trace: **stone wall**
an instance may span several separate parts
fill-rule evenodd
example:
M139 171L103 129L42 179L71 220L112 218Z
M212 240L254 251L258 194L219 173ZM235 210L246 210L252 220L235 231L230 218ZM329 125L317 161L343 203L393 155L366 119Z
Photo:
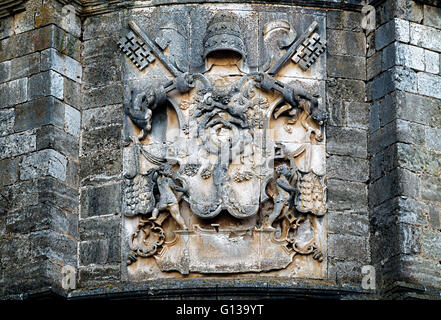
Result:
M129 20L137 9L126 3L126 8L117 8L117 1L99 5L95 2L65 6L65 1L28 0L24 5L26 10L0 18L0 255L0 296L18 298L49 289L69 298L107 293L118 295L149 291L160 297L180 297L182 292L192 296L191 289L208 290L216 288L214 295L234 295L237 288L246 289L250 297L276 290L282 295L301 294L307 291L336 296L402 298L439 290L441 250L440 216L441 212L440 145L437 136L441 131L441 95L440 88L441 16L439 7L409 0L373 1L376 11L376 28L372 31L362 29L362 1L315 1L312 8L304 1L291 1L287 4L274 5L273 11L292 13L316 12L325 20L327 42L325 67L321 76L324 83L323 104L330 115L326 130L328 209L326 216L327 236L327 274L320 280L269 277L248 281L246 277L236 276L232 279L190 279L128 282L124 249L122 204L123 156L123 105L131 75L127 69L126 58L116 43L126 31ZM377 291L363 291L361 267L374 264L377 274ZM61 289L62 268L65 264L76 268L76 291ZM158 12L167 1L152 1L153 13ZM231 1L231 11L240 9L246 1ZM257 2L246 7L257 12L263 11ZM175 5L180 8L197 4ZM220 6L213 1L209 6Z
M440 88L440 47L441 35L440 26L441 12L439 8L422 3L402 0L403 1L385 1L377 7L377 27L369 42L373 48L368 55L367 65L371 105L369 137L370 173L369 201L371 210L372 260L382 277L383 284L390 288L389 293L393 295L413 295L439 287L440 283L440 199L440 147L439 143L441 95Z

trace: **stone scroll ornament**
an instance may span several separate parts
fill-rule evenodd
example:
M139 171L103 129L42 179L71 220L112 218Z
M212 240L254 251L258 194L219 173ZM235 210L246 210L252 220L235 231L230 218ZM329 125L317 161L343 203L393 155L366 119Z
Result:
M247 72L247 51L237 17L231 14L217 13L209 22L202 40L202 53L205 65L200 72L190 72L189 63L179 52L186 52L185 37L178 28L169 25L160 30L160 35L154 39L148 35L133 21L129 23L130 30L119 42L120 49L141 72L156 62L171 79L163 84L153 80L148 88L132 90L130 99L124 104L125 126L123 209L128 223L130 252L127 263L130 267L145 259L157 265L161 271L178 271L182 274L197 273L216 273L259 272L285 269L296 255L309 256L319 263L323 260L320 222L326 211L326 186L324 170L324 127L328 115L319 108L318 98L306 90L288 85L278 78L279 71L287 65L307 71L325 50L326 43L316 31L318 25L315 21L300 35L284 20L271 21L265 25L262 36L265 47L263 61L258 71Z

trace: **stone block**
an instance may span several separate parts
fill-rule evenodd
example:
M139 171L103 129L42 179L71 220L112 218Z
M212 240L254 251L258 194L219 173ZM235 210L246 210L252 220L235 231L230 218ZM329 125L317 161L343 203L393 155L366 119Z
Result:
M81 115L81 114L77 109L73 108L68 105L65 105L65 115L64 117L65 121L64 128L66 132L74 136L75 137L79 137L80 133Z
M114 151L99 152L92 155L85 156L80 158L80 179L92 179L91 176L98 175L113 176L121 173L122 169L122 150L116 150Z
M35 128L50 124L62 129L64 129L65 121L65 104L51 96L37 99L34 100L16 107L14 131L20 131Z
M81 91L81 85L78 83L67 78L65 78L64 81L64 102L69 105L77 109L78 110L82 110L82 105L83 95Z
M38 180L38 184L39 192L38 196L41 203L48 203L64 211L69 213L78 214L78 199L79 193L76 188L72 188L61 181L50 176Z
M331 10L327 12L327 28L331 29L335 29L351 31L356 32L361 32L363 31L361 27L362 16L359 12L345 11L335 10Z
M327 177L331 178L352 181L362 182L366 182L369 178L369 164L367 160L345 156L331 156L326 160L327 166Z
M79 253L80 265L85 266L92 264L104 264L108 261L109 245L108 240L94 240L90 241L86 241L80 242L79 247Z
M52 48L50 48L41 52L41 70L43 71L52 70L74 81L81 83L82 75L82 67L80 63L76 60L64 54L63 54Z
M328 76L333 77L364 80L366 79L366 60L364 57L346 56L338 56L328 55L327 60L327 70Z
M328 86L328 97L334 99L353 101L365 102L365 84L362 80L340 79L330 78L327 84Z
M382 59L382 53L381 51L375 53L366 60L366 80L370 80L377 76L377 75L381 73L382 69L382 63L381 65Z
M351 213L345 213L329 212L327 216L328 231L329 233L367 237L369 236L369 219L366 215L362 215Z
M0 108L0 136L4 136L13 133L13 129L15 120L15 111L12 107L11 109L7 109L1 110Z
M345 181L343 184L341 180L332 179L328 179L328 210L359 210L367 207L368 202L367 197L367 188L366 184L358 182L353 182Z
M422 96L409 93L401 92L397 92L396 98L397 104L397 117L401 119L407 120L434 127L441 127L441 101L437 99ZM418 105L418 108L414 107Z
M441 222L441 210L440 208L433 205L430 205L429 208L429 213L428 218L430 226L434 229L440 230Z
M86 40L94 38L114 36L114 35L119 33L121 29L121 18L119 12L112 12L114 13L105 14L97 16L91 16L86 19L83 24L84 31L83 34L83 40Z
M84 131L82 135L81 154L82 156L100 151L109 150L114 150L120 148L121 140L121 133L122 129L121 126L112 126L94 130Z
M12 134L4 137L0 137L0 159L12 157L31 152L36 150L36 138L35 131L29 130L31 131L20 132L22 133Z
M81 205L81 218L93 217L96 216L116 214L121 212L121 192L119 183L110 184L96 187L89 187L81 191L80 201Z
M416 93L419 88L417 85L417 76L421 73L417 73L413 70L407 67L395 66L397 67L392 68L393 76L393 83L396 89L404 91Z
M441 52L441 30L426 26L414 23L410 23L410 43L417 46L434 51Z
M120 233L121 215L113 215L111 216L105 216L95 217L92 219L83 219L79 221L79 226L81 241L86 241L104 239L120 239Z
M396 0L393 5L394 5L395 11L395 15L403 19L419 23L422 21L423 17L423 5L420 3L416 1L410 0Z
M81 21L80 17L76 15L75 8L74 6L70 5L65 5L64 7L63 5L61 12L61 16L60 27L69 33L73 35L78 38L81 36Z
M349 127L362 129L367 130L369 125L369 104L365 103L357 102L349 102L345 101L344 103L347 114L347 126Z
M425 140L427 148L434 151L439 152L441 152L441 138L440 140L441 134L441 128L436 128L426 127L425 132Z
M37 130L36 137L37 150L48 149L53 149L61 153L68 158L78 159L79 153L79 143L78 139L62 130L57 127L50 125L45 125Z
M29 80L29 99L32 99L47 96L53 96L63 101L64 93L64 80L63 76L56 72L49 70L50 71L43 72L33 76Z
M38 184L33 181L26 181L22 182L16 181L15 183L4 188L0 189L0 199L4 200L6 204L7 211L13 211L22 208L30 206L35 206L40 204L39 199L39 189Z
M65 264L76 265L77 257L77 241L71 238L66 235L63 235L51 230L45 230L32 233L30 235L31 250L33 251L35 255L45 256L49 259L61 262Z
M0 160L0 173L1 171L0 180L0 187L13 184L14 183L18 180L19 174L19 162L20 158L15 158L13 159L8 159Z
M395 42L383 49L382 58L382 71L387 70L392 67L396 65L404 66L421 71L424 71L425 67L424 57L425 57L423 48L418 47L398 42Z
M86 267L81 267L79 270L79 282L80 286L85 286L83 287L98 285L96 284L114 282L120 280L121 276L120 264L113 265L95 266L91 265Z
M441 270L439 267L439 261L428 259L420 256L412 255L401 255L400 258L400 267L401 275L400 280L409 282L415 285L422 285L426 286L430 288L437 287L441 286Z
M84 98L84 103L83 108L88 109L96 107L117 104L121 104L123 101L123 89L121 84L112 84L106 86L94 88L90 88L89 90L85 91Z
M28 79L26 78L22 78L17 80L7 82L0 85L0 108L16 105L27 101L28 97L28 89L27 91Z
M87 130L99 129L105 126L122 125L124 112L121 105L110 105L107 106L84 110L82 113L82 129Z
M421 177L421 197L425 200L440 202L441 202L441 179L438 177L433 176L429 175L425 175Z
M369 247L369 242L368 238L350 235L336 234L328 234L328 256L342 259L351 261L352 260L367 262L370 260Z
M56 151L52 149L46 149L33 153L30 155L23 158L20 168L20 179L22 180L33 179L45 176L51 176L60 180L63 181L66 179L66 170L67 160L63 155Z
M427 132L424 126L406 121L398 119L396 122L397 138L397 142L408 143L418 145L424 145L426 142L426 136Z
M421 232L419 227L411 225L405 224L399 224L399 237L400 253L413 255L414 254L419 254L421 251Z
M394 202L394 207L398 210L396 213L398 216L398 222L403 223L423 226L427 225L426 217L425 215L428 210L427 205L420 201L409 198L403 197L397 197Z
M3 17L0 21L0 40L12 36L14 32L13 27L13 17L11 16L9 17Z
M120 58L116 59L108 60L98 60L83 67L83 72L84 76L82 80L84 84L86 90L95 87L108 85L109 83L121 81L121 73Z
M362 275L361 271L362 267L365 263L363 263L356 261L343 261L340 259L336 259L330 258L328 262L328 279L333 280L338 284L342 284L349 283L353 285L354 283L360 285L362 280Z
M346 110L344 102L341 100L334 99L328 98L327 100L326 107L326 111L327 111L329 115L328 120L328 124L332 126L336 126L338 127L345 126L346 124Z
M425 58L424 56L425 64L425 71L431 73L438 74L440 71L440 55L439 53L428 50L424 50Z
M327 152L330 154L341 155L345 155L362 158L366 158L367 154L367 132L364 130L354 128L334 127L328 126L327 135Z
M369 111L369 119L370 117L369 126L369 132L372 133L380 129L380 102L377 101L371 105L371 107Z
M394 89L393 75L391 70L389 70L380 74L380 75L373 79L370 86L370 92L373 100L376 100L381 98L393 91Z
M34 53L20 57L11 60L11 79L15 79L19 78L28 77L35 74L40 72L40 53Z
M349 31L328 29L328 53L332 55L344 55L359 56L364 57L366 54L366 38L363 32L353 32Z
M421 72L417 74L418 92L418 93L439 99L441 99L441 85L440 87L441 80L441 76L431 74L422 72Z
M441 8L429 5L424 5L424 19L423 21L424 25L432 27L439 29L441 29Z
M0 64L0 83L2 83L10 80L11 76L11 61L9 60L1 63Z

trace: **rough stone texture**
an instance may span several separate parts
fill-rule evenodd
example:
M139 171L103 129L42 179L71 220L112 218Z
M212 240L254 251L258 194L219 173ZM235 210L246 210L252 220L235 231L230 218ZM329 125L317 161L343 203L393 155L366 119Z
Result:
M61 266L68 264L77 268L77 293L105 285L118 285L126 281L121 210L123 103L129 87L140 74L130 69L130 63L117 47L117 40L126 32L132 16L130 4L123 10L103 2L74 4L77 11L84 15L83 21L60 1L43 1L31 0L26 2L26 10L0 19L0 254L0 296L29 292L47 287L61 288ZM316 1L313 8L302 8L302 22L291 20L291 1L284 2L288 6L264 5L269 15L257 18L248 27L247 42L257 23L279 17L289 20L300 33L302 23L311 23L311 11L326 22L326 62L307 76L321 81L321 101L330 115L326 132L326 166L328 178L327 247L327 274L322 285L329 289L331 285L360 288L362 265L372 264L376 267L379 289L395 286L398 281L437 291L441 286L440 262L441 168L441 90L440 84L441 21L439 7L408 0L376 1L376 30L368 34L361 27L361 15L357 1ZM197 16L191 3L176 9L173 3L164 0L152 2L156 7L138 10L150 18L140 18L149 34L154 34L164 22L181 21L186 26ZM246 15L260 4L226 3L223 7ZM198 42L209 16L196 29L193 44ZM189 51L196 65L200 60L198 47L194 45ZM257 53L249 58L257 62Z

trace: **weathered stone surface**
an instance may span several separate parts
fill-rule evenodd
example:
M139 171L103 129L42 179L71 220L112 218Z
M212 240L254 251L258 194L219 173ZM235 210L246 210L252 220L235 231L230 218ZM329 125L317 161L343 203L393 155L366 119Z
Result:
M85 130L98 129L103 127L115 125L122 124L123 120L123 114L122 105L110 105L108 106L91 109L84 110L82 113L82 128Z
M22 103L26 101L28 97L27 87L28 83L28 78L23 78L1 84L0 85L0 108L11 106Z
M53 70L62 75L74 81L81 83L82 75L82 67L80 63L74 59L64 54L63 54L52 48L50 48L41 52L41 70L44 71L49 70Z
M328 181L328 202L329 210L350 210L355 207L359 209L367 207L367 187L364 183L344 181L342 184L342 180L330 179Z
M403 254L417 254L421 252L421 233L419 228L412 225L404 224L399 224L399 236L400 252Z
M429 223L430 224L432 228L437 229L439 230L441 225L441 212L440 208L433 205L430 205L429 208L429 213L428 217Z
M410 23L410 43L433 51L441 52L441 30L419 24L415 23Z
M328 29L328 37L330 40L328 44L328 52L332 55L342 55L361 56L365 56L366 52L366 38L363 32L353 32L349 31L337 30Z
M83 190L82 190L80 199L81 205L81 217L84 218L105 215L116 214L121 212L121 192L119 183L115 183L97 187L89 187Z
M11 79L15 79L24 77L28 77L37 73L40 71L40 53L36 52L38 53L34 53L27 55L11 60Z
M327 174L329 178L345 180L362 182L366 182L369 178L369 168L368 161L357 158L353 158L345 156L337 156L333 155L335 156L330 156L327 160Z
M107 37L112 36L119 32L121 28L121 20L119 11L114 13L110 13L104 15L88 17L84 23L84 28L83 39L86 40L93 38L102 37Z
M428 50L424 50L425 72L429 72L437 75L440 71L440 55L439 53Z
M424 18L423 23L428 26L436 28L441 29L441 8L429 5L424 5Z
M344 104L346 109L347 117L347 126L349 127L363 129L367 130L369 125L369 104L365 103L357 102L349 102L345 101Z
M64 130L65 120L65 105L61 102L53 97L49 96L34 100L16 107L15 123L14 128L15 131L20 131L39 127L50 124L58 127Z
M430 127L425 129L425 141L428 149L441 153L441 141L439 138L441 135L441 128L430 128Z
M409 37L410 29L409 22L405 20L399 19L394 19L381 26L376 30L375 37L375 41L376 49L380 50L391 43L396 40L403 42L409 42Z
M441 202L441 180L439 177L429 176L426 175L421 177L421 195L423 199L439 202Z
M424 256L426 258L437 260L441 260L441 232L438 230L435 231L427 229L423 229L422 234L422 242L423 246Z
M347 155L362 158L366 158L367 154L367 134L365 130L358 129L354 128L334 127L329 126L327 133L328 137L327 146L328 151L330 154L341 155Z
M67 105L65 105L65 122L64 127L66 132L76 137L79 137L80 133L81 115L80 111Z
M49 71L43 72L33 76L29 80L29 99L32 99L47 96L53 96L61 100L63 99L64 95L64 78L60 74L50 70Z
M79 155L79 143L78 139L59 128L51 125L46 125L37 130L36 135L36 142L38 150L47 149L53 149L63 154L65 157L70 158L77 159Z
M353 79L366 80L366 60L364 57L344 56L338 56L328 55L327 59L328 73L329 77L335 77Z
M387 70L393 66L398 65L404 66L421 71L424 71L425 67L424 49L419 47L406 44L398 42L395 42L383 49L382 62L382 70Z
M3 137L0 137L0 159L2 159L19 155L34 151L36 150L36 140L35 131L32 130L19 133Z
M337 234L352 235L357 236L368 237L369 233L369 218L365 215L360 215L352 213L338 213L330 212L328 216L328 232Z
M119 104L123 102L123 89L121 84L113 84L107 86L92 88L86 91L84 97L84 103L83 108L88 109L96 107L108 105Z
M0 186L10 185L14 183L18 180L19 174L19 158L16 158L12 159L8 159L0 160L0 173L1 171L0 180Z
M121 142L121 133L122 129L121 126L109 126L101 129L91 130L83 133L82 137L81 156L93 153L98 151L111 150L119 149Z
M407 120L434 127L441 127L441 101L436 99L431 98L413 94L398 92L397 95L397 116L401 119ZM416 105L419 108L415 108Z
M101 152L86 156L80 158L80 179L87 178L92 175L103 175L112 176L121 173L122 167L122 161L121 157L122 153L119 149L118 151L113 151Z
M370 260L369 253L369 248L368 239L363 237L349 235L335 234L330 234L328 237L328 254L332 257L344 259L349 260L356 260L366 262Z
M427 225L425 214L428 210L426 205L419 201L410 198L400 197L395 199L394 204L396 209L399 210L396 214L398 214L398 222L408 223L406 224L420 225L422 226Z
M75 265L76 261L77 246L77 242L69 237L55 232L51 230L47 230L43 231L38 231L30 234L30 240L32 250L35 255L43 255L51 259L65 263L71 265Z
M80 242L79 246L80 260L80 265L86 266L92 264L105 264L108 259L108 251L109 245L108 240L93 240L91 241L86 241Z
M365 90L365 82L358 80L340 79L336 79L330 78L328 84L328 91L327 93L330 98L355 101L364 102Z
M82 107L83 95L81 92L81 85L78 83L74 81L67 78L65 78L64 81L64 102L69 105L77 109L78 110L82 110Z
M116 265L95 266L81 267L79 270L79 284L84 287L91 286L102 283L107 283L117 281L120 279L121 272L120 268L120 264Z
M357 12L330 10L327 14L327 27L333 29L338 29L351 31L356 32L362 32L361 25L362 15Z
M361 279L362 275L361 270L364 263L356 261L345 261L342 259L336 259L330 258L328 264L328 278L334 280L337 284L352 283L361 283Z
M33 179L44 176L48 175L61 180L63 182L66 178L66 169L67 161L65 157L57 151L50 149L45 149L24 157L21 164L20 177L21 180Z
M13 129L15 120L15 113L13 108L9 109L0 110L0 136L4 136L13 133Z
M441 77L437 75L433 75L428 73L426 73L421 72L417 74L418 89L418 93L439 99L441 99L441 87L439 84L441 81Z

